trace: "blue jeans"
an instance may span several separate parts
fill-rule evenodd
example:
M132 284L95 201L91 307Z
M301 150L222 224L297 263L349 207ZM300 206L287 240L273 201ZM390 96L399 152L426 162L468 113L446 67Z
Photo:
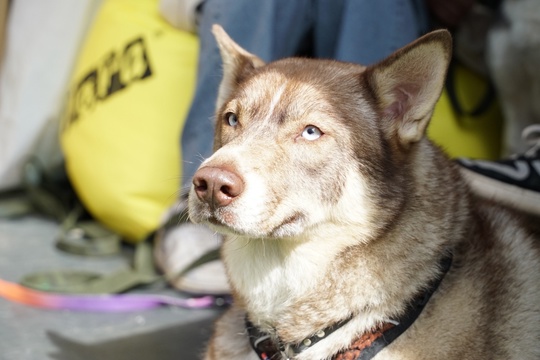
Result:
M200 50L196 88L193 101L183 129L181 144L183 163L183 186L189 186L193 175L203 159L209 156L212 151L215 106L222 68L218 48L211 31L212 24L219 23L239 45L266 61L303 54L319 58L327 58L369 65L375 63L426 32L428 28L427 13L423 0L206 0L203 5L199 23Z

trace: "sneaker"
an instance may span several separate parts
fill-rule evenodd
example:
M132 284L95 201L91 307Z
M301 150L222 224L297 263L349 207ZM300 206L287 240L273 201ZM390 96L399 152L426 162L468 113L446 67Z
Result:
M531 148L523 154L515 155L507 159L496 161L473 160L461 158L456 160L461 166L463 176L469 183L473 192L482 197L494 200L530 214L540 215L540 124L535 124L524 129L522 137Z
M197 225L187 221L187 199L181 199L173 206L169 210L162 218L162 226L155 237L154 257L158 268L173 287L184 292L201 295L220 295L229 294L231 290L228 283L224 266L217 256L211 255L217 253L223 238L205 226Z

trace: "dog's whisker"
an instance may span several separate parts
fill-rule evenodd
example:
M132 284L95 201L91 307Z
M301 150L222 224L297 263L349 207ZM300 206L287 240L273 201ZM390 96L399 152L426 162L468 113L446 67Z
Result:
M198 153L195 155L198 160L200 160L200 164L201 163L206 160L206 158L203 154L199 153Z
M189 222L190 222L190 219L189 212L186 212L182 214L179 218L180 223Z
M242 244L238 244L240 245L233 250L235 251L240 251L248 246L251 239L249 239L248 242ZM239 236L235 235L231 235L227 237L229 241L238 243L240 238Z
M262 245L262 257L265 258L266 258L266 244L265 239L261 239Z

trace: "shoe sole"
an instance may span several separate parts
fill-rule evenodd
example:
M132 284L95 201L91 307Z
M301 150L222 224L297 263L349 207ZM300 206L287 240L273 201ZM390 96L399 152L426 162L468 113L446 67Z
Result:
M499 181L479 174L466 168L461 167L461 172L465 179L469 184L473 192L481 197L499 202L516 209L535 215L540 215L540 192L526 189Z

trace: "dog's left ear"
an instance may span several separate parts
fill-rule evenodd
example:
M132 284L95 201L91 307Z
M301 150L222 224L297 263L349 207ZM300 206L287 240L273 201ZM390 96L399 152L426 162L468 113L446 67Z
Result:
M437 101L442 91L452 52L452 40L449 32L445 30L438 30L428 34L399 50L383 61L366 69L364 73L367 83L375 97L381 114L384 128L392 136L397 135L400 143L406 147L413 143L418 141L423 137Z
M230 37L220 25L214 24L212 28L213 33L220 51L223 64L223 76L219 87L216 105L217 112L236 89L239 83L251 73L255 69L264 65L264 61L244 49L230 38ZM222 128L217 122L214 134L214 143L213 150L215 151L221 147L221 134Z
M219 48L223 64L223 77L219 89L216 109L219 109L234 90L242 78L252 70L258 67L265 65L264 61L258 57L250 53L234 42L220 25L214 24L212 28L213 33Z

